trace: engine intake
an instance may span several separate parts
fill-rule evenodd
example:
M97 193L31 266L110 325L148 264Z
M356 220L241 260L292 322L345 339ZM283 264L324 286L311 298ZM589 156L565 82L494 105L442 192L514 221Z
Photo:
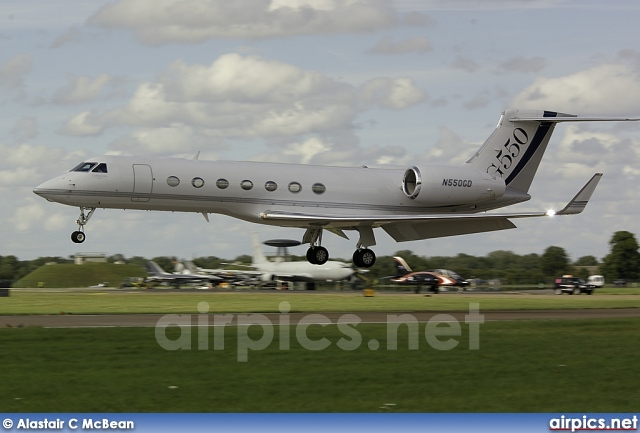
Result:
M404 194L409 198L429 206L444 206L468 204L476 203L501 197L504 193L506 187L503 179L465 167L428 166L422 172L417 166L412 166L404 172L401 188Z

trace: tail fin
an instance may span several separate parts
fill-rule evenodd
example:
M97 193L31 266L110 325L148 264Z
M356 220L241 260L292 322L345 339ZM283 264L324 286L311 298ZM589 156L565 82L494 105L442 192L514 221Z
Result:
M200 270L191 260L184 262L184 268L182 272L182 273L187 274L197 274L201 271Z
M397 257L393 257L393 259L396 263L397 272L397 276L403 276L413 272L409 266L403 258L396 256Z
M253 232L252 235L252 265L260 264L268 262L268 260L264 254L257 233Z
M624 121L639 121L639 117L585 117L548 111L526 110L515 110L511 109L503 112L496 128L492 134L478 151L467 163L476 170L500 177L504 179L506 186L526 194L531 184L554 129L556 123L565 122Z
M557 122L562 121L576 120L577 116L564 114L548 111L522 110L506 110L502 114L495 130L478 151L467 163L477 170L483 172L503 178L507 186L524 193L528 191Z
M167 273L158 265L158 264L153 261L148 261L146 265L149 274L152 275L162 275Z

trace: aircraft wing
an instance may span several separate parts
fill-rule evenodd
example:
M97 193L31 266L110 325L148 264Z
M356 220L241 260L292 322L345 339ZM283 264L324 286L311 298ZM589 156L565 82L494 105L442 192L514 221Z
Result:
M584 210L603 174L597 172L563 209L557 212L551 211L512 213L489 213L421 214L362 215L341 215L298 213L291 213L279 211L268 211L261 214L262 219L277 221L297 222L304 224L323 226L327 229L335 229L339 235L344 236L340 229L356 229L360 227L381 227L398 242L457 235L502 230L516 227L510 219L579 214Z

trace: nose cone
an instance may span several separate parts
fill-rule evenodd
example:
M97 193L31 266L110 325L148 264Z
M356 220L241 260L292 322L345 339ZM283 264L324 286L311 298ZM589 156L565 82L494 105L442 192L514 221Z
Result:
M34 193L50 201L60 201L55 198L69 193L70 189L69 183L64 176L61 176L47 181L39 185L33 189Z

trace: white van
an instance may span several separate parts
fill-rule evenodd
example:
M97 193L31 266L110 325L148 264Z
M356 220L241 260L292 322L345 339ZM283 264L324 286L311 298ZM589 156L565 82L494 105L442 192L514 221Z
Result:
M605 283L605 278L601 275L592 275L588 277L588 279L587 283L591 285L593 285L597 287L603 287Z

